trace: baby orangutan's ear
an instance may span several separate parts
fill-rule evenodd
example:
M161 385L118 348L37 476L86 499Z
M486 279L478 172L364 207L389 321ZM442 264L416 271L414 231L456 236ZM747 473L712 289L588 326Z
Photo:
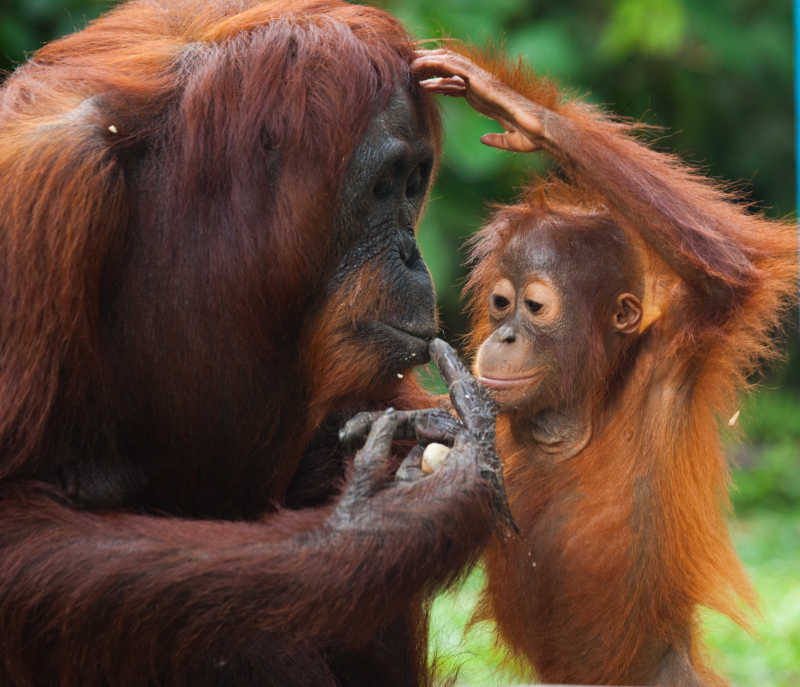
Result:
M640 300L632 294L628 293L624 293L617 296L617 308L612 319L612 326L619 332L625 334L631 334L638 331L642 319L643 309Z

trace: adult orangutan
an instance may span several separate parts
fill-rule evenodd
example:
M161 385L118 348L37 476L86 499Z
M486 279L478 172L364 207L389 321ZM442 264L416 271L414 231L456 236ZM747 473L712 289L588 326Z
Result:
M381 11L333 0L134 0L116 8L84 30L40 49L0 90L0 669L2 685L426 685L426 597L477 557L494 528L496 504L503 504L491 402L442 341L430 344L460 408L463 426L444 411L384 412L351 462L337 440L342 418L356 409L412 408L425 398L404 373L427 359L429 342L437 330L433 290L414 237L438 149L439 125L431 100L409 76L413 47L399 23ZM405 469L395 479L393 436L452 444L452 458L432 477Z
M797 248L794 223L767 221L675 158L649 149L632 136L636 126L620 122L583 103L565 101L553 86L523 69L484 57L480 67L463 55L440 50L420 53L412 68L430 92L465 97L475 109L497 120L507 131L482 137L485 144L512 151L546 150L557 160L570 183L551 180L533 184L518 204L498 209L473 246L476 263L468 284L473 318L474 370L499 405L498 451L503 459L511 509L522 535L490 546L484 611L496 619L500 634L513 653L527 659L543 681L554 683L696 685L721 683L703 658L697 628L697 607L708 606L743 622L737 598L752 604L754 595L728 538L726 519L728 471L719 446L719 424L735 415L737 392L747 386L747 377L775 353L770 336L796 292Z

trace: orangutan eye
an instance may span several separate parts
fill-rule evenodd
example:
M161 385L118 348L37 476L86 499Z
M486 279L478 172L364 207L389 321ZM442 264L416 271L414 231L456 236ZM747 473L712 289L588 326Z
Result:
M510 301L502 295L493 295L493 304L496 309L501 310L505 309L510 305Z
M512 306L514 306L516 295L515 287L509 279L505 278L500 278L493 286L489 292L489 297L488 301L490 315L496 318L503 318Z
M428 182L433 164L431 160L423 160L413 171L407 180L406 191L406 196L410 198L423 194L427 188Z
M530 313L535 314L539 312L543 307L542 303L528 299L526 299L525 304L528 309Z

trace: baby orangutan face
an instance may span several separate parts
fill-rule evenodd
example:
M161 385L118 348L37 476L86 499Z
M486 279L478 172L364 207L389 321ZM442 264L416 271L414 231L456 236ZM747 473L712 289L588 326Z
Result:
M599 232L606 227L589 227L548 221L526 231L518 229L503 250L496 275L487 288L487 310L492 332L479 347L474 368L479 381L487 387L502 411L517 410L535 412L581 401L601 377L605 377L610 363L630 336L638 331L642 309L638 298L627 291L632 275L626 260L617 255L604 255L597 239L609 243Z
M537 398L544 400L557 387L559 364L554 352L555 343L562 328L562 300L560 291L545 274L532 274L518 281L503 277L496 281L489 293L489 316L495 329L479 349L475 365L479 381L490 389L494 398L501 408L528 405Z

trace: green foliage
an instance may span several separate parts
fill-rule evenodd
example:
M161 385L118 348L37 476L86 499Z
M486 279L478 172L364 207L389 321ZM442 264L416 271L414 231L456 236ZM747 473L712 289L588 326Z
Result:
M741 446L733 447L730 451L737 468L734 472L732 498L737 514L767 509L787 512L796 511L800 502L800 394L795 391L775 391L765 390L748 400L741 410L741 422L746 442Z
M741 513L766 509L785 511L796 511L800 500L800 441L782 440L778 443L764 446L745 446L742 451L751 453L751 463L748 468L737 470L734 476L735 487L732 495L734 507L737 513Z
M6 0L0 14L0 69L10 70L25 60L29 54L47 41L79 29L111 4L106 0Z
M731 680L734 687L753 687L759 685L774 687L794 687L800 683L800 565L800 519L790 513L782 515L761 513L735 523L733 527L734 541L761 599L761 616L754 619L752 635L745 633L728 619L709 612L702 615L708 643L716 664Z
M765 389L748 399L741 411L741 422L745 435L750 442L761 444L773 442L780 438L789 442L800 442L800 394L792 391L786 391Z
M601 50L608 55L614 57L626 56L634 53L659 57L670 57L675 55L681 47L686 36L687 21L686 10L683 3L678 0L621 0L615 4L605 31L601 39Z
M475 624L469 632L467 642L464 639L466 628L472 616L484 582L483 570L477 569L459 586L441 595L435 600L432 611L430 656L438 676L445 682L448 676L458 673L458 685L484 685L515 684L520 676L519 672L504 664L504 654L496 644L494 623L487 621Z

